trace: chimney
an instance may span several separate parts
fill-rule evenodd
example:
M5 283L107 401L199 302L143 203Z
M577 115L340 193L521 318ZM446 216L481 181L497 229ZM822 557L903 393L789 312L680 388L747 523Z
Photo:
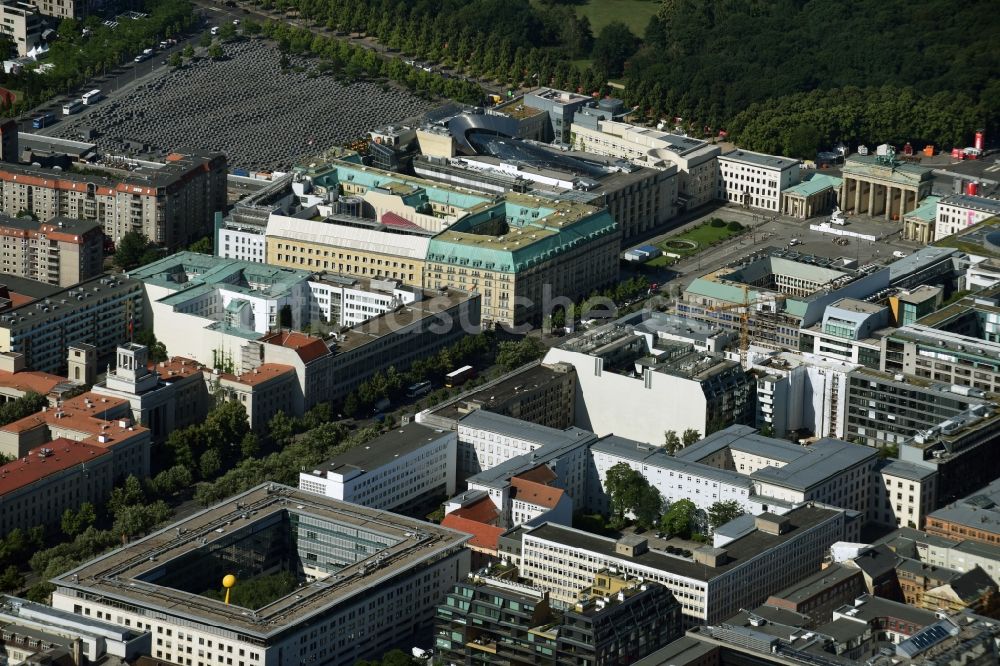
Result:
M791 528L788 518L771 513L765 512L755 517L754 523L756 529L767 534L776 535L780 535L788 532Z
M707 546L703 546L693 552L693 558L695 562L714 568L718 567L724 564L728 561L728 552L724 549Z

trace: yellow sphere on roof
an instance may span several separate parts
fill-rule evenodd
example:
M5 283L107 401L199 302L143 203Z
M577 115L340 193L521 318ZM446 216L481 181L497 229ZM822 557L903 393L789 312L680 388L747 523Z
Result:
M236 578L233 574L228 574L223 578L222 583L225 588L232 588L236 583Z

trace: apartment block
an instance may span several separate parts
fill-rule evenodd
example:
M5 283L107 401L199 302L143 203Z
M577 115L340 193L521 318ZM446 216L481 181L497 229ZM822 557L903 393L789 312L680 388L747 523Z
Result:
M154 242L171 250L179 249L212 232L214 213L226 207L226 158L221 155L201 155L172 153L162 162L135 162L131 170L90 165L87 172L51 169L23 164L5 163L0 170L0 211L12 217L26 210L45 222L61 217L100 223L107 236L116 242L127 232L140 232Z
M932 466L894 460L879 465L880 481L876 481L874 488L873 520L882 524L893 525L918 529L922 527L927 514L938 506L937 470Z
M574 422L576 395L576 373L574 367L565 363L549 364L535 362L461 394L454 398L417 414L417 421L438 427L454 429L461 418L475 410L480 409L551 428L564 429L572 426Z
M515 581L499 566L474 575L470 581L458 583L437 609L435 648L449 664L475 664L486 660L507 663L526 663L567 666L633 662L681 635L680 607L673 597L663 586L620 577L607 571L600 572L576 605L563 611L554 611L546 593Z
M416 423L409 423L384 434L365 445L357 447L337 456L314 470L300 473L298 485L300 489L322 494L328 497L377 509L409 511L443 495L452 496L456 488L455 468L457 437L456 432L436 430Z
M361 659L377 658L390 646L411 646L432 631L436 604L469 572L470 554L463 546L469 537L428 523L268 482L207 508L166 528L84 563L53 580L52 606L59 610L149 632L157 639L151 647L152 658L175 663L187 658L188 647L207 666L239 666L273 666L286 661L278 656L294 653L298 659L337 666L349 666ZM272 580L278 571L288 583L258 608L247 608L240 591L262 577ZM239 571L229 605L217 593L224 575Z
M0 216L0 245L2 252L0 263L3 272L63 287L69 287L97 276L103 271L103 232L99 223L58 218L46 223L36 222L28 218L15 218Z
M717 626L693 629L684 637L638 662L636 666L711 666L749 663L788 666L808 666L818 664L829 666L853 666L862 663L872 666L921 666L933 663L960 663L969 666L990 666L996 662L995 644L1000 632L993 619L967 612L940 616L904 604L865 595L838 609L836 619L816 627L809 617L765 606L742 612Z
M931 381L909 375L884 373L866 368L858 368L849 373L847 424L847 438L879 447L903 442L922 431L929 430L974 407L981 405L986 406L989 402L981 391L948 383Z
M0 30L10 39L17 50L17 56L22 57L27 56L41 41L41 34L43 30L43 20L37 9L37 4L15 0L4 0L0 5Z
M941 567L964 573L979 567L996 582L1000 584L1000 546L967 539L942 536L904 527L894 531L879 540L899 555L918 560L930 566Z
M32 0L32 4L36 6L40 12L48 16L59 18L68 18L83 19L92 12L100 8L103 4L102 0Z
M734 150L718 156L718 181L716 198L722 201L750 208L779 212L782 207L782 191L798 183L800 166L798 160L741 150Z
M130 338L129 331L143 329L143 286L139 281L120 275L101 275L69 288L56 291L48 297L28 302L0 312L0 352L12 352L24 354L26 368L66 376L67 362L66 348L78 343L94 345L97 359L110 359L118 345Z
M1000 478L968 496L941 507L927 516L925 530L929 535L978 542L990 545L1000 545L1000 484Z

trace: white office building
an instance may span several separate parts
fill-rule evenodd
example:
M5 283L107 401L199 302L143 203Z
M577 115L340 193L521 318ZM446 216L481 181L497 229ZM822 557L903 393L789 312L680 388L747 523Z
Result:
M355 447L309 472L300 472L298 488L329 497L377 509L402 510L412 507L444 494L453 495L456 488L455 468L457 437L455 432L434 429L415 423L409 423L386 433L366 444Z
M404 285L398 280L388 279L364 278L335 274L321 273L309 282L311 297L312 319L321 319L335 325L349 327L416 301L422 297L421 288Z
M226 258L258 263L264 263L266 248L265 227L251 224L241 224L231 221L220 227L217 233L217 244L216 255L221 258Z
M959 232L986 219L1000 214L1000 200L985 197L961 194L944 197L938 202L934 233L934 240L936 241Z
M598 439L593 433L576 427L560 430L478 409L463 417L458 423L458 471L461 479L487 471L527 454L535 454L533 459L528 455L529 462L541 463L545 453L542 448L555 450L572 449L586 450L586 445ZM577 493L574 497L579 501L584 493Z
M571 127L571 142L574 149L603 156L629 160L641 166L663 169L676 166L678 173L678 202L688 209L693 209L712 200L716 195L717 156L722 152L716 145L694 138L604 119L597 115L577 114Z
M761 349L757 354L752 346L750 357L756 376L756 424L758 428L770 427L773 435L782 439L792 432L802 431L821 437L844 438L845 432L848 381L848 373L860 366L856 363L823 358L813 354Z
M742 150L734 150L718 156L718 174L716 198L725 202L768 211L779 212L781 207L781 194L783 190L798 183L800 179L800 166L798 160Z
M590 510L604 512L608 511L609 501L606 489L607 472L617 464L624 463L642 475L660 494L666 502L671 503L681 499L690 499L699 509L706 510L714 503L721 501L735 501L750 513L759 513L763 510L760 502L756 500L752 481L749 477L736 472L705 464L685 461L671 456L662 448L614 436L607 436L591 446L592 465L588 504Z
M754 494L765 504L769 498L792 504L810 501L827 504L869 515L873 483L877 478L878 452L873 448L834 439L822 438L807 447L764 436L745 426L731 426L677 452L676 457L680 461L700 463L734 471L752 480Z
M696 548L690 557L665 552L660 541L637 535L629 535L617 541L568 527L548 523L535 527L525 526L505 539L520 539L519 574L537 588L548 593L554 605L571 605L577 602L581 589L590 584L597 572L606 568L616 568L619 573L659 583L667 587L682 605L682 615L687 625L714 624L734 614L741 608L751 608L764 602L771 593L794 583L819 569L829 547L855 529L854 520L843 510L806 504L780 516L769 514L757 516L747 533L719 548L704 546Z
M432 632L435 605L470 571L470 551L464 547L470 536L423 521L340 501L274 483L266 483L200 511L172 525L84 563L53 580L52 607L85 619L94 619L152 634L149 656L168 663L210 666L286 666L292 662L330 666L351 666L359 660L378 658L388 645L413 644ZM262 579L280 587L264 597L252 583ZM223 577L236 571L235 585L223 589Z

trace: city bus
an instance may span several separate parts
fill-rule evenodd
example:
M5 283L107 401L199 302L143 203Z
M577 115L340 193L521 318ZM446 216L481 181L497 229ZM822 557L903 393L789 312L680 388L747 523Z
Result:
M103 99L104 97L101 91L97 89L88 92L83 95L81 100L84 105L91 105L96 103Z
M431 381L421 381L410 386L407 390L406 396L411 399L423 396L431 392L432 386Z
M71 115L80 112L84 108L82 100L76 99L78 100L73 100L63 105L63 115Z
M32 117L32 129L40 129L52 124L56 121L55 114L48 112Z
M466 365L446 375L445 380L446 387L451 388L458 386L460 386L473 377L475 373L473 367L469 365Z

